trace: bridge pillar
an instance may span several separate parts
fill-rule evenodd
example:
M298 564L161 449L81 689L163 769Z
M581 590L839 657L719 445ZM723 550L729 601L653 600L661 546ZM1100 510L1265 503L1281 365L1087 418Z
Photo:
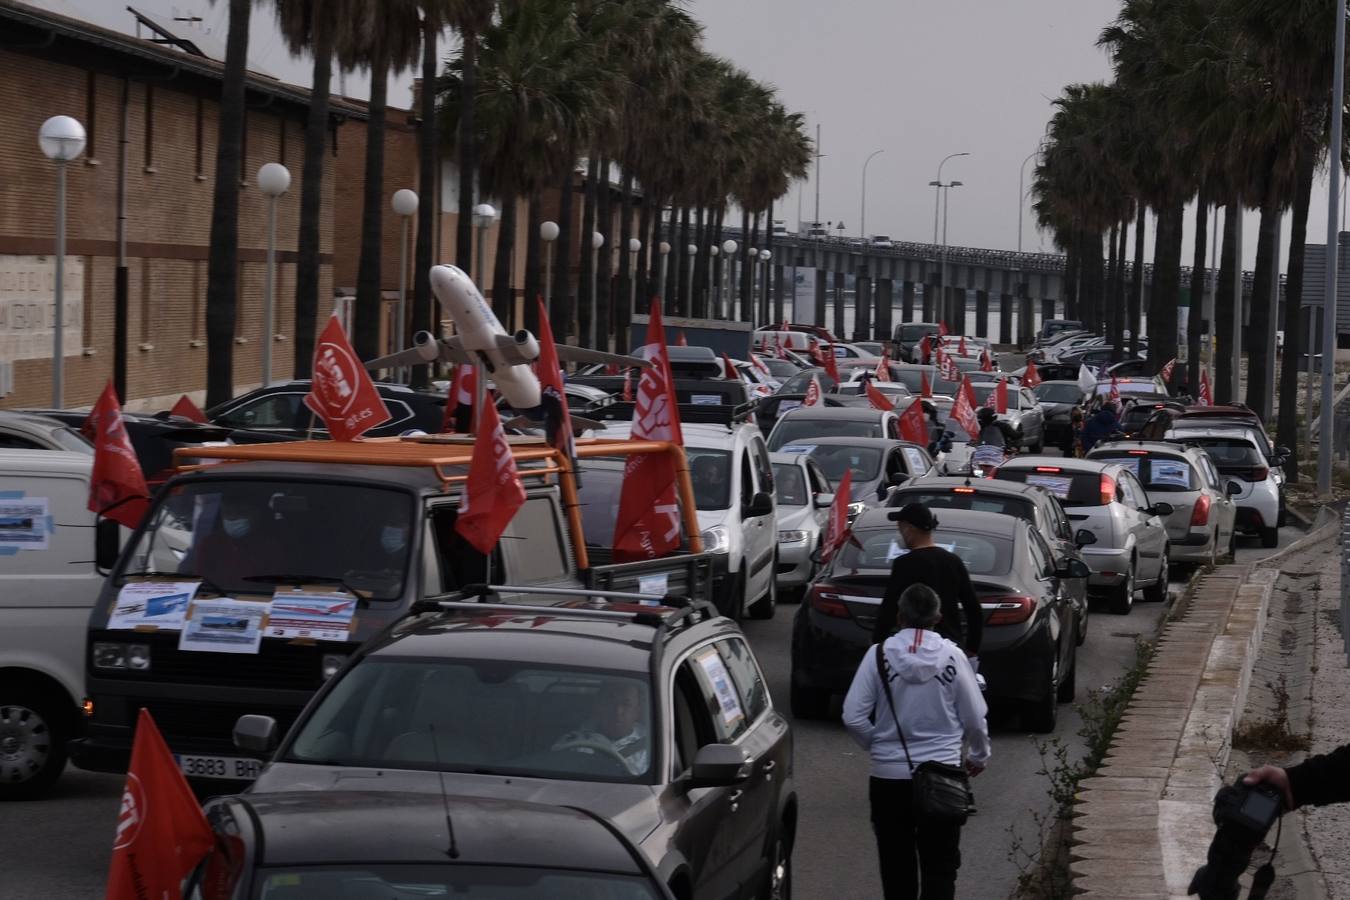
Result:
M951 321L950 326L955 334L966 335L967 292L965 288L952 287Z
M901 322L909 322L913 320L913 311L916 289L915 282L907 280L902 283L902 299Z
M817 269L815 273L814 286L815 295L814 300L815 305L814 312L814 324L818 327L825 327L827 321L826 308L827 284L828 272Z
M772 311L774 323L780 323L786 319L784 310L785 292L785 267L780 264L773 266L773 304Z
M999 343L1006 345L1012 344L1012 328L1014 316L1014 299L1012 294L1006 293L1000 293L1000 302Z
M978 288L975 293L976 303L976 316L975 333L977 337L986 338L988 334L988 314L989 296L987 291Z
M1043 299L1041 303L1041 321L1055 318L1055 301L1052 299Z
M875 319L875 339L885 342L890 341L893 333L893 280L888 278L876 280L875 291L876 310Z
M927 322L937 321L941 311L941 304L939 299L940 291L940 280L936 274L932 274L924 286L923 297L923 314L922 321Z
M845 272L833 272L833 321L831 331L840 340L844 340L845 332L844 299L845 285Z
M855 279L855 308L853 340L871 340L872 280L868 275L858 274Z
M1019 347L1028 346L1034 341L1035 324L1034 319L1034 300L1029 296L1027 284L1023 283L1019 287L1019 300L1018 343Z

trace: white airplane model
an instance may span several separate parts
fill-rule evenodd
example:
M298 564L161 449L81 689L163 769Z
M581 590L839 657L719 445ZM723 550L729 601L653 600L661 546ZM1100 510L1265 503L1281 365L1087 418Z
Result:
M513 409L531 419L542 417L540 383L529 366L539 355L539 345L534 335L524 328L508 335L470 277L454 265L433 266L430 275L431 287L439 304L455 323L457 335L439 340L429 332L422 331L413 336L414 347L364 363L367 369L375 370L443 361L479 365L491 378L497 391ZM592 350L560 343L555 346L560 360L584 363L616 364L628 368L650 365L641 358Z

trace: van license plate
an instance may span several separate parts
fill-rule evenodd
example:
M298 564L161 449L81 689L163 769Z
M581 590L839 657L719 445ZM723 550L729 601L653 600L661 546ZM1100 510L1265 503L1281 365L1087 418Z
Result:
M192 755L179 755L177 759L182 773L188 777L242 780L253 780L257 778L262 768L262 762L256 759L231 757Z

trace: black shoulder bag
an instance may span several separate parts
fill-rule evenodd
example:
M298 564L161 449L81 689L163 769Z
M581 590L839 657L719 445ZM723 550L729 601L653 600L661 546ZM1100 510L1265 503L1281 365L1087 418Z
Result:
M876 644L876 662L882 690L885 694L890 707L911 773L914 809L920 820L950 825L964 825L974 802L968 775L962 767L949 765L934 761L927 761L915 766L911 758L889 686L882 644Z

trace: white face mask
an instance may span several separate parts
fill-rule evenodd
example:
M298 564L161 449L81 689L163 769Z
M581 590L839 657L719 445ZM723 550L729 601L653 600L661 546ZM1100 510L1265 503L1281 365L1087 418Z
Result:
M251 521L246 517L233 518L222 517L222 526L227 536L233 539L238 539L248 534L251 529Z
M385 526L382 530L380 539L381 545L386 553L393 554L401 551L406 547L407 530L399 526Z

